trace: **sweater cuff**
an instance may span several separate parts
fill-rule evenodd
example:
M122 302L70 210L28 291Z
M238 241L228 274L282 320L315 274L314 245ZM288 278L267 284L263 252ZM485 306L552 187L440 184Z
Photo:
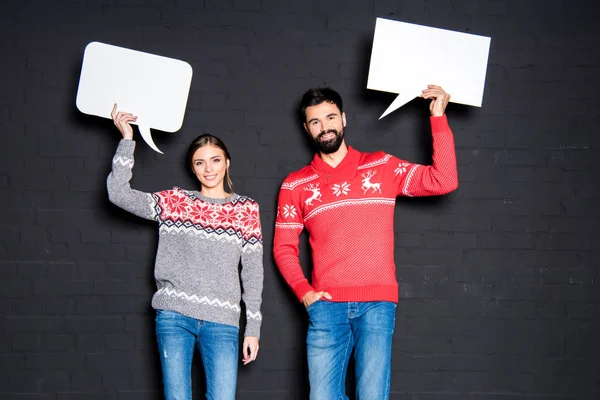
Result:
M448 122L446 114L443 115L438 117L430 117L430 120L433 134L440 132L450 132L450 128Z
M260 335L261 321L257 321L247 320L244 336L245 337L256 337L260 339Z
M315 291L315 290L305 279L304 281L300 283L293 288L293 291L298 299L302 302L302 298L303 298L305 294L311 291Z

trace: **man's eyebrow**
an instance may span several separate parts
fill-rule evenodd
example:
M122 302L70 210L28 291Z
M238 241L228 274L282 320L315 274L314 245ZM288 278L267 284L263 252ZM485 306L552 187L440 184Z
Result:
M336 113L329 113L331 114L327 114L325 117L335 116L339 115ZM318 120L318 118L313 118L308 121L309 123L315 120Z

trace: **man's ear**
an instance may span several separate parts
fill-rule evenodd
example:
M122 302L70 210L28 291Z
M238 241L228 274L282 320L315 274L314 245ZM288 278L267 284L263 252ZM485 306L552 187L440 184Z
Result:
M344 129L346 126L346 116L345 112L342 112L342 122Z
M304 123L303 126L306 132L310 134L308 127L306 123Z

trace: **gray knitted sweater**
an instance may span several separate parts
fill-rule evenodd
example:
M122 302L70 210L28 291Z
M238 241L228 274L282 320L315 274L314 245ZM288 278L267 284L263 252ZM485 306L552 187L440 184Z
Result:
M250 198L234 194L224 199L206 198L196 191L189 191L178 188L152 193L141 192L130 187L134 157L135 141L122 139L119 144L112 163L112 170L107 179L107 186L110 202L138 216L158 222L159 238L154 272L157 290L152 299L152 308L175 311L193 318L231 325L239 327L241 297L246 308L246 325L245 336L259 336L262 317L260 310L263 284L263 258L262 237L258 204ZM243 289L241 294L240 275ZM241 261L241 273L238 267Z

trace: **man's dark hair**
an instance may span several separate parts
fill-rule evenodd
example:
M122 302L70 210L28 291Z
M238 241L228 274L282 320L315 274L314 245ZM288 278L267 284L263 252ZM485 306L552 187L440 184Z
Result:
M301 115L304 121L306 120L306 108L308 107L317 105L326 102L334 104L339 108L340 114L343 112L343 102L341 96L336 91L329 87L325 87L321 88L317 88L309 89L303 96L301 102Z

